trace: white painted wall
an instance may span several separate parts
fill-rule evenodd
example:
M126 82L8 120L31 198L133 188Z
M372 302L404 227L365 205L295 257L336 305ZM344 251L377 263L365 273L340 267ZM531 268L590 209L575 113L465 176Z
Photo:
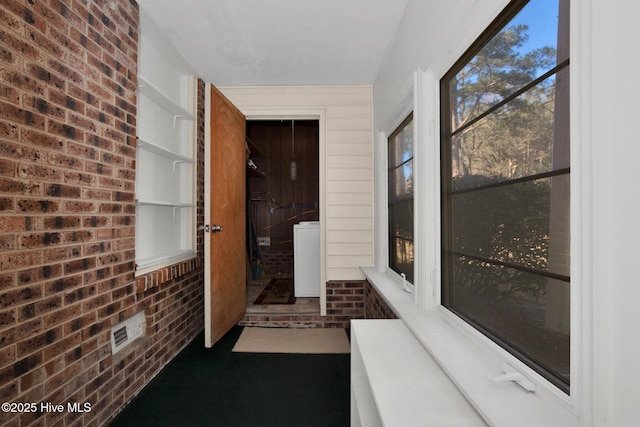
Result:
M640 274L638 270L640 251L640 193L637 174L640 157L640 139L635 125L639 115L640 86L633 80L640 30L637 19L640 14L640 3L626 0L580 0L571 3L572 213L573 228L572 241L572 282L582 291L575 293L574 322L580 323L582 342L575 368L584 382L580 388L582 424L590 426L631 426L637 424L638 398L640 394L640 329L636 318L640 297ZM444 3L410 0L397 35L374 85L374 115L376 125L394 120L392 116L398 98L416 70L421 69L431 73L438 80L508 2L504 0L450 0ZM376 173L376 180L384 175Z
M443 74L489 24L500 10L507 4L509 0L455 0L439 1L409 0L402 20L393 43L380 69L374 85L374 119L377 128L388 121L392 112L403 93L403 88L412 82L413 74L417 69L430 70L437 74Z
M320 204L322 271L322 285L329 280L352 280L365 278L359 267L373 264L373 134L371 85L358 86L281 86L259 87L220 87L220 91L247 116L248 120L260 118L278 118L315 117L320 118Z
M591 150L593 192L584 212L585 216L593 221L593 239L591 247L584 248L590 260L593 285L594 324L594 412L599 425L629 426L637 424L640 389L640 330L637 317L640 298L640 276L638 271L640 250L640 233L638 223L640 216L640 191L638 187L638 160L640 156L640 146L637 125L639 113L640 86L632 78L638 63L637 56L640 27L636 19L640 14L640 3L621 0L592 0L585 3L585 18L571 25L582 25L584 57L579 65L583 80L582 85L576 89L582 93L583 131L583 142L586 148Z

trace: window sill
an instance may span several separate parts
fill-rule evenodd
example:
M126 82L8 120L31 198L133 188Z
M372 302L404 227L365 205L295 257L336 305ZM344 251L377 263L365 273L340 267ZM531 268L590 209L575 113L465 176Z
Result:
M352 426L399 426L403 427L431 425L436 426L486 426L486 424L448 377L437 365L433 358L428 354L402 321L397 319L373 320L353 319L351 323L351 356Z
M484 349L458 327L454 325L453 317L448 319L448 311L444 310L422 311L414 302L414 295L403 291L400 285L389 276L376 270L375 267L363 267L362 270L368 280L389 306L405 324L424 348L433 358L441 369L457 387L489 425L502 426L524 425L531 426L578 426L579 419L566 402L541 387L534 393L527 392L514 382L496 384L489 381L487 377L501 374L504 360Z

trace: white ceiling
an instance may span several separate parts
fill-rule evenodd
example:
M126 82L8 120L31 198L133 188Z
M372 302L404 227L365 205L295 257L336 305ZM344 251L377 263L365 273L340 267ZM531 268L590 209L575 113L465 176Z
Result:
M138 0L140 7L154 22L201 78L220 86L243 85L315 85L338 84L373 84L383 58L392 41L408 0Z

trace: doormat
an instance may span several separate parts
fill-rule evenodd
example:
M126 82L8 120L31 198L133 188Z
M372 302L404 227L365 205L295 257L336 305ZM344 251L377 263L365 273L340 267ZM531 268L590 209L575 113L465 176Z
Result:
M267 285L253 303L259 305L284 304L295 304L296 300L293 290L293 279L289 278L273 278Z
M274 328L244 327L232 351L250 353L282 353L305 354L339 354L350 353L350 343L344 329L336 328Z

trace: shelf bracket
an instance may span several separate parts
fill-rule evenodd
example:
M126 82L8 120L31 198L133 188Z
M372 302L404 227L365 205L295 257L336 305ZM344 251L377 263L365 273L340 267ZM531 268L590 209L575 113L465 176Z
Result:
M176 126L177 120L183 117L183 115L173 115L173 127L175 130Z
M174 160L173 163L173 172L175 175L176 168L176 164L181 163L186 163L186 161L182 160Z

